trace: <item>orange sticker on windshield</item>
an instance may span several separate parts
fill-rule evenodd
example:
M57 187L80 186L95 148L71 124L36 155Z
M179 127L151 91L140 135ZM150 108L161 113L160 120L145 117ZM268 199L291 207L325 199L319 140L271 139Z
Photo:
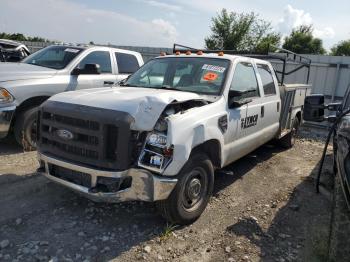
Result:
M206 73L203 77L204 80L209 81L214 81L218 78L218 74L217 74L213 72L210 72Z

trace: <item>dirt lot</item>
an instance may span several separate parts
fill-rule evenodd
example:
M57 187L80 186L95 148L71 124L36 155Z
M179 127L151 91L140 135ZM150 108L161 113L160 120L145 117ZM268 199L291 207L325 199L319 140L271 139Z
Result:
M137 260L158 261L324 261L327 251L328 230L331 202L325 194L315 194L313 176L322 152L322 143L299 138L294 149L284 151L275 146L264 146L228 168L229 172L216 174L215 193L202 217L191 226L180 228L169 225L156 213L154 205L149 203L96 204L77 195L35 174L37 165L35 152L24 153L10 141L0 143L0 261L133 261ZM325 172L331 173L328 165Z

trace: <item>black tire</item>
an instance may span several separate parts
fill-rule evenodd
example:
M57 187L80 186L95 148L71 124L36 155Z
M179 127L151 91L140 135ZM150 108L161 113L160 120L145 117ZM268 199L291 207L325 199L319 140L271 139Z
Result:
M15 138L18 144L22 146L24 150L28 151L32 151L36 149L36 126L38 107L34 107L22 112L18 115L14 126L14 130Z
M189 159L178 175L178 183L168 198L168 199L157 202L157 208L165 219L171 223L182 225L187 225L192 223L200 217L207 205L212 194L214 183L214 168L208 156L202 153L194 153Z
M295 141L300 125L299 119L296 116L295 119L294 119L291 132L286 135L279 140L279 144L284 148L288 149L293 147L295 143Z

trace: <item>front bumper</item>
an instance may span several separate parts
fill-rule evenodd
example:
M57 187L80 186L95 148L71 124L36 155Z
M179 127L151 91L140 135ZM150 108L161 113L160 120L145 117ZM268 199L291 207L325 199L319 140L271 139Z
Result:
M15 111L16 107L17 106L10 106L6 107L0 108L0 139L5 138L7 135L9 131L11 125L11 121Z
M177 179L161 177L154 174L146 170L133 168L128 170L117 172L98 170L66 162L53 157L38 153L38 158L42 166L38 171L49 179L55 182L71 189L79 193L96 202L120 202L137 200L150 202L167 199L177 183ZM89 174L91 177L91 187L86 187L73 183L50 174L50 165L54 165L78 172ZM131 177L131 186L116 192L96 192L96 187L98 178L124 178L127 177Z

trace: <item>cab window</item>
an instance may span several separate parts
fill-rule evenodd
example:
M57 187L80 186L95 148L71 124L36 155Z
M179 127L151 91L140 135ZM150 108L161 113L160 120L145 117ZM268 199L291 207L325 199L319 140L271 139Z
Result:
M276 95L276 89L275 85L270 68L266 65L262 64L258 64L257 66L260 77L262 82L264 93L265 96Z
M115 55L117 62L119 74L130 74L136 72L139 68L139 64L137 58L133 55L124 53L120 53L116 52Z
M243 62L237 64L235 70L230 88L230 90L238 91L242 93L242 95L238 98L241 98L259 97L260 95L258 84L255 72L252 64Z
M111 63L110 54L108 51L94 51L89 54L79 63L78 68L82 69L84 68L86 64L98 64L100 67L101 73L112 73Z

